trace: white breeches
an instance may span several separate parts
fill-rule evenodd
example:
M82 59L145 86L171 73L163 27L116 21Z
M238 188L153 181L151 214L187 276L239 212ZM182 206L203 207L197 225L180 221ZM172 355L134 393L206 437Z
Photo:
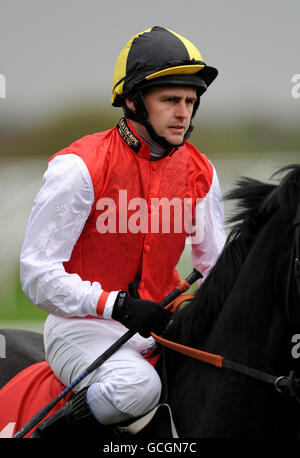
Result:
M136 334L95 371L90 374L73 389L76 393L88 385L87 400L94 415L100 423L106 424L115 423L142 415L152 409L158 404L161 392L161 384L160 379L156 371L141 354L145 352L156 344L151 337L146 339ZM99 356L128 330L117 321L91 318L67 318L49 315L46 321L44 331L44 340L46 359L57 377L66 387L77 377Z

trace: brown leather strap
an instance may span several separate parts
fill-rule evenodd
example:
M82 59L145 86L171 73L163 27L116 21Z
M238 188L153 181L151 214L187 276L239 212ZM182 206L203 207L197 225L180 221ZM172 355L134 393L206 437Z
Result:
M198 360L208 363L217 367L222 368L223 362L224 357L199 350L176 343L163 338L151 332L151 336L160 344L175 351L191 357Z
M179 344L163 338L159 336L152 332L151 335L158 343L175 351L199 360L213 365L220 368L222 367L224 358L221 356L209 353L196 349ZM194 298L194 294L181 294L167 306L165 308L172 311L173 313L177 312L183 302L191 300Z
M179 296L164 308L171 311L172 313L176 313L181 306L183 302L189 301L193 299L194 299L195 295L193 294L182 294Z

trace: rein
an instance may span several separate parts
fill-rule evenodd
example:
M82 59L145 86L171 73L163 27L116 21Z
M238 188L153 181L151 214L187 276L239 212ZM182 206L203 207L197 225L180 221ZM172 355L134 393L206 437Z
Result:
M274 385L276 390L281 393L287 393L296 398L296 399L300 404L300 400L297 396L295 390L300 387L300 378L295 379L293 370L288 376L275 376L259 370L251 368L242 364L229 360L220 355L210 353L180 344L166 339L151 333L152 337L161 345L177 352L219 368L225 368L252 378Z

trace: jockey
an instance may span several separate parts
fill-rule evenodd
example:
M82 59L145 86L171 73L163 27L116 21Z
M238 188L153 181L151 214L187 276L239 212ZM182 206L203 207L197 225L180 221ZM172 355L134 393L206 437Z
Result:
M192 129L191 121L197 110L201 97L219 73L216 69L205 64L199 51L189 40L168 29L156 26L136 35L125 45L116 62L113 79L112 105L123 109L124 114L117 126L107 131L85 136L51 157L29 219L21 254L21 282L24 291L32 303L49 313L44 328L45 358L62 384L68 385L101 354L129 329L138 332L102 365L76 386L71 400L59 411L39 425L34 434L38 437L75 437L79 434L90 437L117 424L143 415L160 403L161 381L156 371L144 356L157 348L149 332L162 333L171 315L157 304L180 282L176 267L188 239L191 244L193 265L206 277L221 251L225 241L223 202L216 171L212 163L187 140Z

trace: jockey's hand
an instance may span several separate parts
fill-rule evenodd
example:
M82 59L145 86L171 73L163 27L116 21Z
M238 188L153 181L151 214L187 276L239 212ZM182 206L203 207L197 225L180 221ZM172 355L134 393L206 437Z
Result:
M115 301L112 313L112 318L118 321L130 330L135 331L142 335L144 337L149 337L151 331L158 335L164 330L172 316L172 313L166 310L157 303L147 300L132 298L124 291L120 291Z

